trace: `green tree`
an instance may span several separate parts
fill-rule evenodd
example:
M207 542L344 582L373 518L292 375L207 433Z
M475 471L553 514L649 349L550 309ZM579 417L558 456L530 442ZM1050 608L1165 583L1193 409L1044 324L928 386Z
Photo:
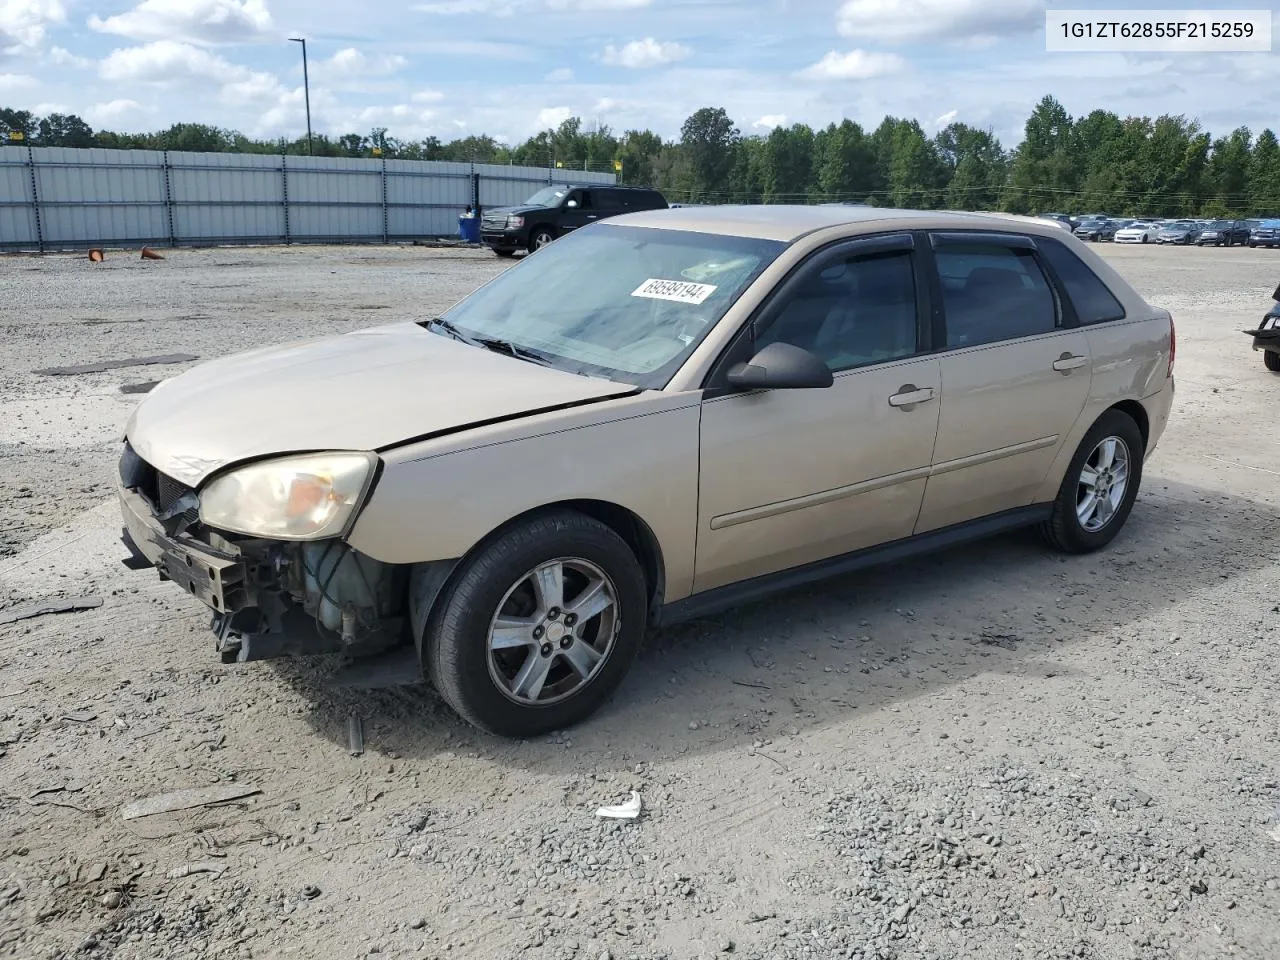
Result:
M1265 128L1258 137L1253 149L1248 168L1248 190L1250 211L1258 216L1280 217L1280 145L1274 132Z
M838 126L834 123L816 134L814 140L814 179L818 194L827 199L865 200L884 187L873 143L861 127L849 119L845 119Z
M696 111L682 125L680 145L687 161L685 172L688 194L691 202L705 201L723 195L728 177L734 166L734 150L741 137L740 132L723 108L704 107Z
M1063 106L1051 96L1046 96L1039 102L1026 122L1023 141L1016 150L1010 168L1009 183L1002 202L1005 209L1015 213L1036 213L1079 207L1072 196L1075 192L1077 171L1072 154L1072 119Z
M1251 201L1250 195L1252 135L1248 127L1242 126L1233 131L1229 136L1217 138L1212 144L1206 176L1206 186L1209 193L1219 200L1220 208L1218 212L1225 214L1246 212Z
M804 201L809 194L812 177L814 146L814 132L808 125L796 124L789 128L775 127L763 142L763 201L769 203L791 203Z

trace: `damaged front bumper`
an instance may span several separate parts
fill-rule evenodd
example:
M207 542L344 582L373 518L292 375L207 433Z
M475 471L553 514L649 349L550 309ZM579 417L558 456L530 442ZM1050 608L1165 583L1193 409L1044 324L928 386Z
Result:
M217 652L228 662L335 653L366 656L384 652L409 638L405 607L407 571L366 557L342 541L284 542L224 535L200 524L194 490L162 509L146 493L160 484L147 482L149 468L127 449L116 488L124 522L122 540L130 555L123 563L133 569L152 568L210 609Z
M1256 329L1241 331L1253 339L1253 349L1280 353L1280 312L1266 316L1261 325Z

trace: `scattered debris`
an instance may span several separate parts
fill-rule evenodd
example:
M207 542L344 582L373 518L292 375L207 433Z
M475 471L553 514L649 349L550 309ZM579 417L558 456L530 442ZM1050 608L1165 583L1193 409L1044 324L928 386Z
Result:
M209 861L198 861L185 863L168 871L165 877L169 879L181 879L198 873L211 873L219 876L226 869L224 865Z
M161 365L184 363L199 360L197 356L186 354L167 354L161 355L102 361L96 363L40 369L33 372L41 375L60 376L96 373L108 370L134 366Z
M764 690L770 690L769 685L762 683L747 681L733 680L732 683L739 686Z
M147 381L139 383L121 385L119 389L122 394L143 394L149 392L161 382L159 381Z
M312 900L320 896L322 891L318 886L312 885L307 885L301 890L302 895L305 899Z
M85 597L35 602L16 607L0 613L0 626L46 615L94 609L103 606L103 598L91 596Z
M64 783L42 787L34 791L30 796L31 800L43 795L59 793L73 793L82 791L85 785L82 781L72 780Z
M364 750L364 743L363 728L361 718L357 715L353 714L349 717L348 724L348 736L349 750L352 756L359 756L363 754Z
M146 260L164 260L165 257L157 253L148 247L143 247L141 251L141 259Z
M90 722L96 719L97 714L89 710L82 710L64 714L61 719L77 723L85 723Z
M170 812L222 803L253 796L263 792L258 788L244 785L231 784L181 790L134 801L122 807L120 811L122 819L129 820Z
M104 258L104 253L102 249L98 248L93 248L88 251L88 257L91 262L98 263L103 262Z
M641 796L639 792L633 790L629 800L621 804L599 808L596 812L597 817L613 819L635 819L639 817L641 810Z
M998 646L1004 649L1013 650L1017 649L1017 645L1021 638L1015 635L983 632L977 639L977 643L984 645L994 646Z

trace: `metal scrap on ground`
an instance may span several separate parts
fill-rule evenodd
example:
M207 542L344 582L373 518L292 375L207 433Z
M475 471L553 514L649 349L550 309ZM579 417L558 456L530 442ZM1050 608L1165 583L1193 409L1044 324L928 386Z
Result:
M128 803L120 809L122 819L127 820L231 801L262 793L260 788L236 784L187 789L159 795Z
M121 385L119 389L122 394L141 394L150 392L161 381L148 381L139 383Z
M94 609L102 606L104 600L99 597L82 597L58 600L40 601L21 605L6 611L0 611L0 625L8 624L45 615Z
M41 375L60 376L95 373L124 367L183 363L198 360L197 356L186 354L167 354L115 360L109 360L88 364L40 369L33 372Z

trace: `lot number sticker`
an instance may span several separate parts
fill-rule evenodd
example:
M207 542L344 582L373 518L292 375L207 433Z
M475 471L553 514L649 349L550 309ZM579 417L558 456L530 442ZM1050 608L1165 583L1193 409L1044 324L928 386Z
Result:
M703 303L718 287L714 285L651 278L642 283L630 296L664 300L696 305Z

